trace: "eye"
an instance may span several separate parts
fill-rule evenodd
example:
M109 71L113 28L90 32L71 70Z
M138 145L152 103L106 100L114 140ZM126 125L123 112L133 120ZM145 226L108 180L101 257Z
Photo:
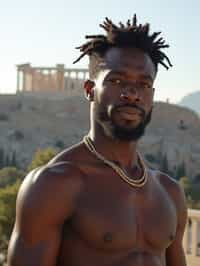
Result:
M122 83L122 80L119 78L112 78L108 79L108 81L115 85L118 85Z
M117 84L121 84L121 80L119 79L115 79L115 83Z
M147 88L151 88L152 87L148 84L144 84L144 88L149 89Z
M141 88L146 89L151 89L152 87L153 86L147 83L141 83L140 86Z

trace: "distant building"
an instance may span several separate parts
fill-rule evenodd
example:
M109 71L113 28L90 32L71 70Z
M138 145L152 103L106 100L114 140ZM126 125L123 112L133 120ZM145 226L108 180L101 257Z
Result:
M65 68L64 64L58 64L54 67L32 67L30 63L23 64L17 65L17 93L27 92L68 92L71 90L79 90L82 83L88 76L88 69L75 69Z

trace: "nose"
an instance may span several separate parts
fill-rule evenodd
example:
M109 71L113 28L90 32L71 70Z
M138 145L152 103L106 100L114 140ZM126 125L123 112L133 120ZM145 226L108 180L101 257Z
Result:
M125 91L121 93L120 97L122 101L129 103L135 103L135 102L137 103L141 102L141 97L136 89L125 89L127 90L123 90Z

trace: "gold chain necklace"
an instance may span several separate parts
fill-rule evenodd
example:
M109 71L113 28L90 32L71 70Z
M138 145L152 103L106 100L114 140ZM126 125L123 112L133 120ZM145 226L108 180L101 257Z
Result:
M92 141L89 136L85 136L83 139L83 141L86 146L91 153L92 153L99 159L109 166L121 177L123 181L127 182L129 184L134 187L140 187L144 186L147 181L148 178L147 171L145 164L142 158L139 153L137 153L139 161L143 169L143 175L140 179L134 180L127 176L123 169L113 162L108 160L104 156L97 152Z

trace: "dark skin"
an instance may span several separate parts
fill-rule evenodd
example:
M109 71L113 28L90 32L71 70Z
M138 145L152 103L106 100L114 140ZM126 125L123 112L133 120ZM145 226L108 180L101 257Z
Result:
M85 143L81 142L58 155L47 165L31 172L24 181L18 194L16 223L10 240L8 254L8 266L56 266L147 266L186 266L182 245L182 241L187 215L184 194L179 185L172 179L161 172L148 169L148 181L142 188L136 188L123 181L115 171L96 158L86 147ZM109 125L100 120L96 111L96 106L109 117L110 111L116 104L133 103L144 110L146 116L152 108L154 90L153 85L156 75L155 67L148 55L137 49L112 48L106 53L102 67L97 76L90 82L86 84L86 94L91 103L91 128L89 134L94 143L96 150L109 160L114 161L133 179L141 178L143 170L137 160L137 141L123 141L113 137L109 130ZM143 118L138 108L111 111L114 123L126 128L135 128Z

